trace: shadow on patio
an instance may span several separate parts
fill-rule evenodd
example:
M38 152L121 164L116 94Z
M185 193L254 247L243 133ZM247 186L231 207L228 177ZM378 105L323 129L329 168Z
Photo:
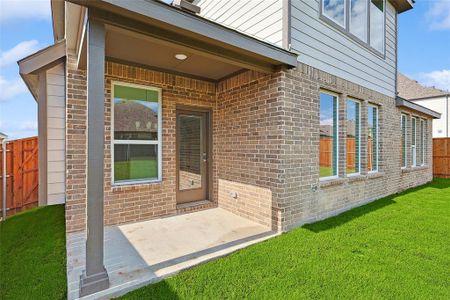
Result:
M182 270L207 261L227 254L257 242L270 238L277 234L268 228L233 214L220 208L216 208L198 212L135 223L109 227L105 228L105 265L110 278L110 288L96 294L86 297L86 299L104 297L117 296L136 288L147 284L159 281ZM68 299L78 299L79 277L84 267L85 260L84 255L85 240L84 233L74 233L68 235L67 243L68 281Z

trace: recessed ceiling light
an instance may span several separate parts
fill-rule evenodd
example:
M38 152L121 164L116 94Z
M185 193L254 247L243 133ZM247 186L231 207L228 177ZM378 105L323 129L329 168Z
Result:
M181 54L177 54L176 53L175 58L179 60L183 60L187 59L187 55L183 54L179 53Z

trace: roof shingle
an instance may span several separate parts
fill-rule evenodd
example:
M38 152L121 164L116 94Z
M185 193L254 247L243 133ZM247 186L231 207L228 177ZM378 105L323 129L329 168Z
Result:
M450 92L434 88L435 87L427 87L420 84L416 81L407 77L399 72L398 74L398 81L397 86L398 92L398 96L408 100L412 100L426 98L436 97L450 95Z

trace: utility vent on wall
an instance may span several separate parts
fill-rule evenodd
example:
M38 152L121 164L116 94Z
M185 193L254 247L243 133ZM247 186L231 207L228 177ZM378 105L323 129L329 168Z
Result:
M176 7L180 8L185 11L196 14L200 13L200 7L194 4L193 5L194 0L173 0L172 5Z

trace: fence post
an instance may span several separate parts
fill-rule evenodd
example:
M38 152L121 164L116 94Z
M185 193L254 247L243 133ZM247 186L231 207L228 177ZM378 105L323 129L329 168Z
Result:
M2 220L4 221L6 218L6 198L7 190L6 183L7 179L6 162L7 156L6 158L7 151L6 147L7 139L3 139L2 142L2 164L3 162L2 171Z

